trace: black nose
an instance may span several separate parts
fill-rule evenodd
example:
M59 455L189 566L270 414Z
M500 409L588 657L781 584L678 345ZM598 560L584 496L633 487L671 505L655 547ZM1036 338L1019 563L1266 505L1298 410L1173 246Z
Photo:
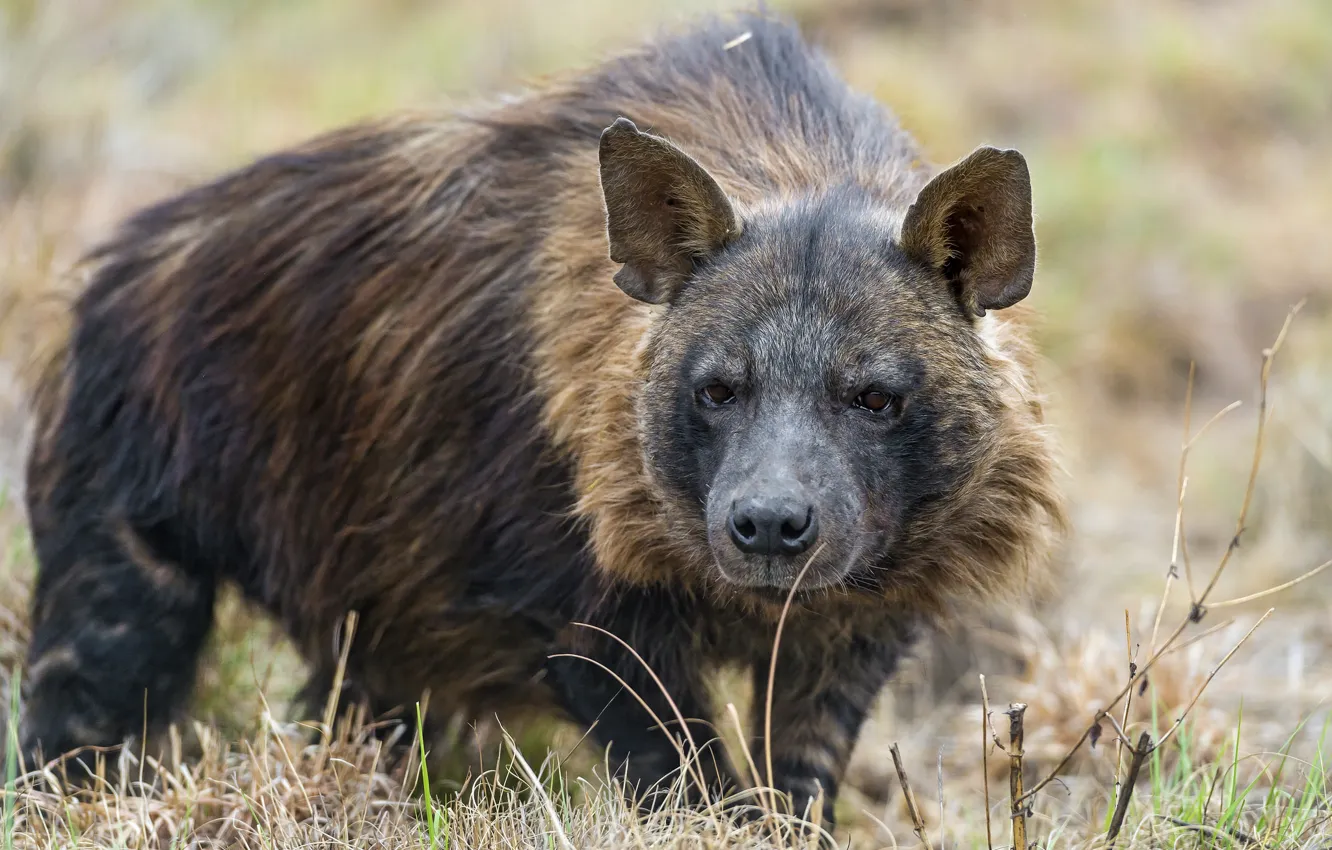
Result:
M744 553L764 555L794 555L806 551L817 539L818 532L817 519L812 506L802 501L788 498L773 499L747 498L733 504L729 522L729 534L737 548Z

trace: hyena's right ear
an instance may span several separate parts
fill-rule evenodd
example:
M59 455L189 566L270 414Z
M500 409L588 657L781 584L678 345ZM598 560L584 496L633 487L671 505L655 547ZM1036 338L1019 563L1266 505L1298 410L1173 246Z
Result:
M1030 177L1025 159L1018 151L981 147L958 163L938 174L923 188L907 212L902 226L901 243L905 251L938 271L955 286L963 308L972 316L983 317L987 310L1007 308L1026 297L1032 286L1036 257Z
M740 233L740 222L734 207L715 180L697 162L667 140L640 131L631 120L621 117L602 132L599 149L600 177L606 210L610 260L624 265L614 276L615 283L629 296L648 303L667 303L677 295L692 270L695 258L713 254Z

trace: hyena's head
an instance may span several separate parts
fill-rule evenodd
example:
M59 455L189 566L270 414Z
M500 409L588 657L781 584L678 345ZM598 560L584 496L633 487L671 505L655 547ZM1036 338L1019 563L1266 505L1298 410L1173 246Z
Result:
M946 527L965 499L986 512L984 476L1001 459L1004 419L1013 415L987 334L986 311L1009 307L1028 295L1035 262L1029 176L1023 156L985 147L933 178L909 203L896 206L851 185L739 209L700 165L678 148L621 118L603 133L599 155L612 261L623 264L614 280L635 299L665 305L645 348L647 380L639 404L639 426L646 467L686 545L706 553L722 583L767 597L789 588L808 561L801 590L837 587L880 594L899 584L921 581L922 551L965 531Z

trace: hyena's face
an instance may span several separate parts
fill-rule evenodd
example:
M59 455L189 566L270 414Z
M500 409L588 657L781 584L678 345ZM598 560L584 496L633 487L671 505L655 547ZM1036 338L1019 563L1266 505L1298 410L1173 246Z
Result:
M653 476L677 506L693 506L720 575L727 582L749 588L788 589L808 560L803 589L839 584L871 590L891 581L894 555L922 507L944 497L964 479L988 413L980 343L946 285L916 270L895 245L895 223L854 197L835 195L747 219L743 233L712 261L701 265L663 318L654 336L651 370L642 405L645 454Z
M892 585L903 548L919 544L931 506L952 493L972 476L1000 412L999 390L979 334L976 314L1013 303L1027 293L1034 256L1025 165L1018 155L984 149L928 184L908 210L889 208L859 190L835 190L804 200L748 210L743 221L710 177L678 150L619 121L602 136L602 183L606 193L612 258L624 264L615 281L632 296L667 305L647 347L648 377L640 403L640 431L647 467L691 542L709 551L723 582L762 593L789 589L806 566L802 589L835 586L879 592Z

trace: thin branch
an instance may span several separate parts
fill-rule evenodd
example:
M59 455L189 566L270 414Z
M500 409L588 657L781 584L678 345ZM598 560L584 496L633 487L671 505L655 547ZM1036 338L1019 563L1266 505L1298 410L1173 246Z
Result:
M1183 650L1215 634L1224 630L1235 623L1235 619L1228 619L1211 627L1204 631L1192 636L1188 639L1176 645L1170 647L1163 652L1163 655L1172 654Z
M1190 436L1193 392L1197 365L1191 359L1185 400L1184 431L1180 454L1177 487L1177 505L1174 543L1172 547L1172 558L1162 605L1164 608L1164 600L1169 594L1171 581L1177 574L1177 567L1183 523L1183 506L1187 483L1186 470L1187 461L1192 443ZM1194 599L1194 591L1191 568L1186 565L1186 578L1190 599ZM1153 632L1153 645L1157 634ZM1158 625L1160 615L1158 610Z
M1190 701L1181 714L1154 747L1161 746L1179 729L1183 722L1200 698L1203 692L1220 670L1268 617L1274 612L1275 608L1269 608L1234 646L1221 659L1197 689Z
M1285 590L1317 575L1332 566L1332 560L1329 560L1300 576L1294 579L1274 587L1242 597L1209 604L1210 609L1224 608L1258 600Z
M1133 754L1122 794L1118 797L1113 815L1106 836L1108 847L1113 847L1118 835L1121 831L1135 785L1145 758L1153 749L1150 733L1143 731L1137 744L1133 749Z
M1194 600L1195 619L1200 618L1203 603L1214 588L1235 550L1239 547L1241 537L1246 527L1247 518L1256 486L1256 481L1263 454L1265 429L1268 418L1268 390L1271 370L1274 359L1284 342L1294 317L1306 302L1302 299L1288 314L1272 346L1264 351L1260 379L1260 394L1257 431L1254 443L1254 451L1247 486L1237 521L1235 534L1223 554L1216 570L1200 597Z
M1186 550L1186 544L1183 519L1183 502L1188 483L1187 477L1182 477L1180 482L1177 494L1177 505L1173 535L1171 560L1165 578L1164 586L1154 620L1151 638L1148 646L1155 648L1160 627L1173 587L1178 575L1178 566L1181 550ZM1185 557L1185 570L1188 580L1190 600L1193 599L1191 567Z
M1132 648L1130 616L1127 607L1124 612L1124 618L1126 645L1126 655L1128 674L1131 678L1137 671ZM1120 794L1121 780L1122 753L1125 741L1121 737L1116 743L1115 771L1114 784L1116 796ZM1123 716L1121 727L1127 725L1131 708L1132 694L1131 691L1125 701Z
M1112 713L1106 712L1104 719L1109 721L1119 742L1132 748L1134 743L1128 736L1124 728L1114 716Z
M1007 713L1010 721L1010 791L1013 846L1014 850L1027 850L1025 799L1022 776L1024 752L1024 717L1027 706L1022 703L1011 703Z
M989 704L984 675L979 675L982 698L982 727L981 731L982 739L982 751L984 804L987 845L988 850L993 850L993 840L991 818L991 805L988 780L988 758L990 730L989 725Z
M1200 430L1185 442L1185 449L1190 450L1212 426L1226 415L1242 406L1243 402L1240 400L1235 400L1220 410L1209 419Z
M933 850L933 846L929 839L919 807L910 786L901 757L898 745L895 741L890 749L900 784L902 788L909 815L913 824L913 830L928 850Z
M982 675L982 693L984 702L985 720L994 748L1002 752L1007 756L1009 754L1007 746L1000 738L997 730L993 724L992 712L988 707L988 694L986 693L984 681Z

